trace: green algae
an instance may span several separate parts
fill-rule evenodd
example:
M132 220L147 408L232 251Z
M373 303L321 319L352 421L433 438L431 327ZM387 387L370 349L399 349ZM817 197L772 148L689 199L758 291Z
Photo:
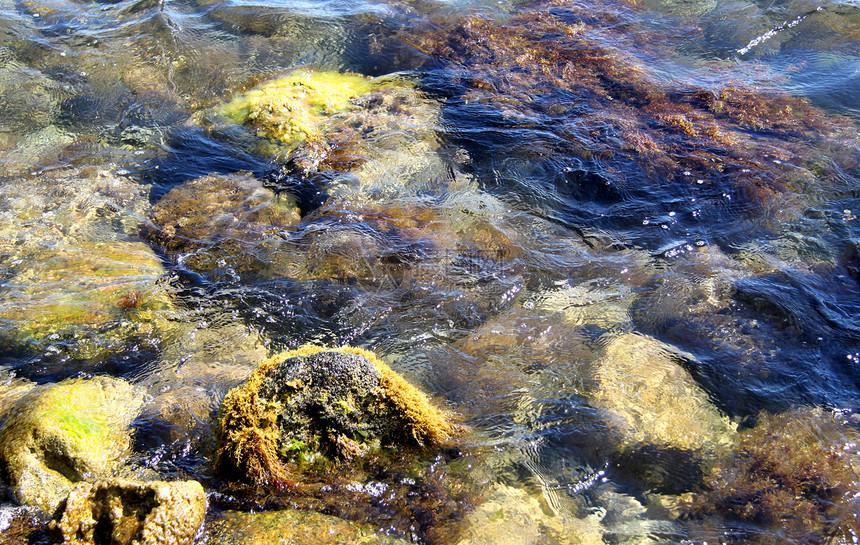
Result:
M0 433L0 457L7 479L12 484L18 501L24 504L36 506L51 514L74 483L81 480L108 476L119 467L131 447L131 437L128 427L136 416L142 403L142 395L124 380L98 377L91 379L76 379L34 389L15 405Z

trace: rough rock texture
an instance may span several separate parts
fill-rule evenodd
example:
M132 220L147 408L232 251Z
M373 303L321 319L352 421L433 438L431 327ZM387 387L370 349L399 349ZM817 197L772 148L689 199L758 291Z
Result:
M293 198L288 195L277 196L254 178L243 174L228 175L210 175L186 182L172 189L153 208L149 216L150 221L144 226L144 233L154 242L172 252L186 252L220 243L239 253L249 243L259 241L299 222L299 211Z
M432 405L425 396L368 351L350 347L331 349L310 346L280 354L262 363L245 384L230 391L222 404L219 437L218 464L221 470L257 483L282 484L293 482L306 469L323 469L330 460L352 460L389 446L411 446L440 443L451 437L458 429L448 416Z
M20 503L39 507L50 514L66 496L75 482L109 476L118 468L130 447L131 439L128 427L136 416L142 403L142 396L124 380L98 377L91 379L77 379L37 388L23 398L9 414L5 425L0 432L0 461Z
M323 514L293 510L283 510L274 512L246 513L231 511L225 512L211 522L207 542L211 545L270 545L276 543L292 543L306 545L407 545L407 541L377 533L371 528Z
M115 480L78 484L70 492L58 526L64 537L64 543L72 545L190 545L201 527L206 509L206 496L201 484L195 481L177 482L140 482L119 479Z

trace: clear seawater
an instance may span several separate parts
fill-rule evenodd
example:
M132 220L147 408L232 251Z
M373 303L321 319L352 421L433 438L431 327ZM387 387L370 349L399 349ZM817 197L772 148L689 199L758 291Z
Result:
M702 397L735 426L753 427L757 416L813 407L855 426L860 397L860 2L714 0L560 1L537 5L513 0L391 1L339 0L145 0L135 1L0 0L0 197L8 211L14 199L52 199L51 173L71 168L109 168L145 188L150 206L183 182L214 173L248 172L261 179L278 166L231 137L202 130L194 116L257 83L302 67L378 76L397 72L411 79L438 111L433 141L437 169L417 183L404 172L401 190L364 195L383 217L388 206L430 210L442 225L426 239L459 254L421 253L420 241L374 237L372 250L351 239L368 274L309 278L246 273L223 266L204 273L161 253L177 305L176 328L154 348L83 361L63 356L54 348L3 349L0 364L6 376L39 384L93 373L120 376L148 389L153 405L138 421L137 456L164 475L211 477L212 419L225 392L244 378L259 357L310 342L368 347L462 418L472 429L464 444L497 481L545 499L544 511L563 517L599 517L608 542L678 542L695 537L685 522L672 519L647 498L691 491L689 463L667 463L660 448L625 457L600 398L606 352L627 334L661 344L698 390L669 384L668 395ZM789 126L737 127L736 143L723 146L687 145L682 130L653 164L630 151L623 132L639 106L652 109L629 129L665 135L657 102L635 101L623 82L602 81L630 110L606 110L612 98L591 94L598 85L573 69L564 89L540 79L540 58L521 61L508 49L494 56L492 34L482 55L461 45L478 34L476 21L500 27L536 10L569 26L584 25L595 56L618 57L670 103L705 111L695 95L746 88L758 100L802 100L830 124L819 134ZM22 263L3 255L0 285L7 306ZM348 210L350 233L377 233L378 224ZM550 51L560 35L536 30L528 38ZM381 255L413 265L413 273L396 276ZM645 476L651 466L671 475L658 481L683 483L662 488ZM452 233L474 244L469 251L437 242ZM617 372L650 375L647 357ZM584 47L561 56L575 68ZM560 57L545 55L550 73Z

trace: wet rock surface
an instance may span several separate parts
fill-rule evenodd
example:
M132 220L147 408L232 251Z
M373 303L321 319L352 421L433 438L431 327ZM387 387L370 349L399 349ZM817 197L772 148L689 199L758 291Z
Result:
M76 482L111 476L120 466L129 453L131 446L131 433L129 429L142 404L142 396L128 383L119 379L99 377L91 379L77 379L36 388L19 401L11 411L0 433L0 456L6 477L13 486L16 499L23 504L36 506L51 514Z
M194 542L203 522L207 502L203 487L196 481L154 482L140 482L119 479L76 485L69 493L56 526L62 534L64 543L79 545L189 545Z
M244 385L229 392L222 406L218 463L221 469L253 482L275 485L299 481L306 471L320 475L334 460L350 461L362 458L381 449L402 448L438 444L446 441L458 431L450 416L431 405L425 395L409 384L370 352L352 348L328 350L316 347L309 347L278 355L264 362Z
M211 175L186 182L174 188L157 202L149 213L149 221L144 227L144 235L173 255L221 244L218 252L253 256L253 249L248 249L249 245L258 244L299 222L299 212L292 197L287 194L277 196L251 176L242 174L228 175Z

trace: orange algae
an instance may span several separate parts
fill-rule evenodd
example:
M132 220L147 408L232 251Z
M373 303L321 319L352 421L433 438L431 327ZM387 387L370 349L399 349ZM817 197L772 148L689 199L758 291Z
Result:
M410 384L370 351L353 347L331 349L317 346L305 346L298 349L284 352L266 360L254 371L246 383L228 392L222 404L219 431L219 447L216 464L219 470L232 473L257 484L266 484L278 487L297 485L297 465L288 463L286 454L293 450L304 450L308 446L302 441L285 437L281 428L289 428L290 422L281 422L284 407L279 399L265 399L260 393L271 373L287 360L327 352L353 354L370 362L378 374L378 384L374 392L375 402L382 409L371 418L387 417L392 419L391 427L398 430L398 440L406 445L424 446L443 443L462 430L449 415L432 405L426 395ZM373 439L359 444L354 439L340 435L331 439L342 448L341 456L345 458L360 457L374 447ZM298 379L284 383L289 388L297 390L307 386ZM344 404L344 411L353 411L351 400L334 402Z
M768 529L748 538L748 543L773 544L789 541L801 543L829 543L840 538L852 540L860 528L857 521L860 510L856 496L860 464L857 449L858 434L852 425L841 424L837 415L813 408L800 408L778 415L762 415L756 426L739 434L733 449L714 463L699 493L684 504L684 515L692 521L702 520L704 526L714 523L710 518L721 520L720 526L753 522Z

